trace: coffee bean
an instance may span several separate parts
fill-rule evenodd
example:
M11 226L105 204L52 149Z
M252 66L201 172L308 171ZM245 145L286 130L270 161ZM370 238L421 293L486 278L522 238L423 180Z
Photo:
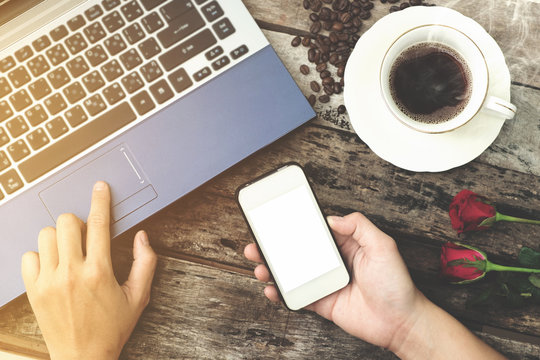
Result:
M311 0L311 7L309 8L315 12L319 12L321 10L322 4L321 0Z
M362 7L363 10L369 10L373 9L374 5L372 2L366 2L368 3L364 3Z
M311 43L311 38L307 36L305 36L302 40L302 45L305 47L309 47Z
M309 17L310 20L314 22L319 20L319 18L318 14L314 13L311 13Z
M311 5L309 0L303 0L303 6L305 10L308 10L309 9Z
M329 36L330 41L333 43L337 43L339 40L338 36L336 32L331 32Z
M314 106L316 102L316 96L313 94L312 94L308 97L308 101L311 106Z
M399 6L396 6L394 5L389 8L389 12L392 13L400 10Z
M330 76L323 78L322 81L323 87L326 86L333 86L334 82L334 79Z
M342 78L341 79L339 83L343 88L344 86L344 77Z
M330 97L327 95L323 95L319 97L319 101L322 103L328 103L330 101Z
M331 15L332 13L330 9L326 7L323 7L319 15L320 19L320 20L327 21L331 19Z
M321 72L320 75L321 79L326 79L324 78L330 77L331 74L330 73L328 70L325 70Z
M301 40L300 36L296 36L296 38L295 36L291 42L291 46L296 47L297 47L301 44Z
M411 5L408 3L402 3L401 5L400 3L400 8L401 10L405 9Z
M332 4L333 0L322 0L323 3L328 4Z
M347 12L340 14L340 21L344 24L348 23L352 20L353 16L351 13Z
M324 63L321 63L316 66L316 70L317 72L321 72L327 68L327 64L323 62Z
M409 0L410 5L413 6L417 6L422 5L422 0Z
M339 22L334 22L332 25L331 29L334 31L342 31L344 27L343 23Z
M311 81L310 84L310 88L315 92L319 92L320 90L320 85L315 81Z
M380 0L380 2L384 4L385 3L387 3L387 0Z
M346 108L345 105L341 104L343 105L339 105L337 109L339 115L340 114L344 114L346 112Z
M300 66L300 72L304 75L305 75L309 74L310 70L308 66L304 64Z
M333 88L335 94L340 94L342 91L342 86L338 83L334 83Z
M393 4L394 4L400 1L401 0L388 0L388 3Z
M323 91L324 91L326 95L330 96L333 95L334 91L333 93L333 87L331 86L325 86L323 87Z
M322 25L320 21L316 21L311 25L310 30L311 33L316 34L320 32Z
M311 62L315 62L315 60L316 50L312 48L311 47L308 51L308 60Z

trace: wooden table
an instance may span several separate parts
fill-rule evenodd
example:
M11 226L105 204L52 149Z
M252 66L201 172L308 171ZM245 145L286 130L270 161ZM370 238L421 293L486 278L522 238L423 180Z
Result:
M378 226L394 237L418 287L433 301L461 320L483 339L512 359L536 359L540 358L540 307L532 305L521 309L509 309L496 304L487 309L467 308L465 302L488 285L488 281L469 286L451 286L438 278L440 244L459 239L451 227L447 211L452 197L464 187L492 198L504 212L523 217L540 218L540 116L537 109L540 103L540 1L534 0L490 1L434 0L438 5L449 6L476 20L496 39L505 54L512 78L512 101L519 108L516 118L506 123L497 139L480 157L468 164L443 173L416 173L400 169L380 159L354 133L346 115L339 115L335 109L343 102L342 95L334 95L328 104L316 104L317 118L221 175L199 189L160 212L114 242L113 253L119 279L125 279L130 263L132 237L136 229L146 229L159 256L159 262L153 285L151 301L123 352L122 359L354 359L393 359L393 354L352 337L331 323L309 312L289 312L282 306L269 303L262 294L263 285L252 276L253 264L243 258L243 249L252 239L234 199L235 189L244 182L285 162L293 160L303 164L326 213L343 215L355 211L362 211ZM306 34L311 24L300 0L244 0L247 6L305 94L310 95L309 82L315 78L315 71L306 77L298 71L300 64L308 63L305 48L289 46L293 35ZM47 358L46 348L26 297L22 296L0 310L0 347L41 358ZM498 223L493 230L468 236L463 240L486 250L492 259L502 264L513 264L522 245L540 249L540 227ZM370 20L365 22L362 32L388 12L389 4L382 4L377 0Z

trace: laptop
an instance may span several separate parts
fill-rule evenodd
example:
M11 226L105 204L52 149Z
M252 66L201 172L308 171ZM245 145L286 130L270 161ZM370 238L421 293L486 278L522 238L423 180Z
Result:
M55 220L61 213L70 212L85 220L88 215L92 185L98 180L108 181L112 191L112 236L120 234L263 147L283 136L315 116L313 110L240 0L5 0L0 2L0 13L14 15L0 27L0 282L0 307L25 291L20 273L20 259L24 252L37 249L37 236L41 228L55 225ZM25 11L19 14L13 10L18 3Z

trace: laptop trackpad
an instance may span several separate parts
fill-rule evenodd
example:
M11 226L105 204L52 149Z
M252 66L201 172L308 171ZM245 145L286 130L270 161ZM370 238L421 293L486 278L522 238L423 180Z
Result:
M123 218L157 197L157 194L126 145L123 144L101 156L39 193L40 198L54 220L62 213L73 213L85 221L89 212L92 188L95 182L99 180L105 181L111 186L112 200L112 221L115 222Z

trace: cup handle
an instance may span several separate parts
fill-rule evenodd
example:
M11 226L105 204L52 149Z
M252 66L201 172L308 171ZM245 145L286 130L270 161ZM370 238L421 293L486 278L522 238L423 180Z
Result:
M511 103L494 96L488 96L483 105L484 109L490 110L492 112L496 113L497 115L506 119L510 119L514 118L517 109L515 105Z

